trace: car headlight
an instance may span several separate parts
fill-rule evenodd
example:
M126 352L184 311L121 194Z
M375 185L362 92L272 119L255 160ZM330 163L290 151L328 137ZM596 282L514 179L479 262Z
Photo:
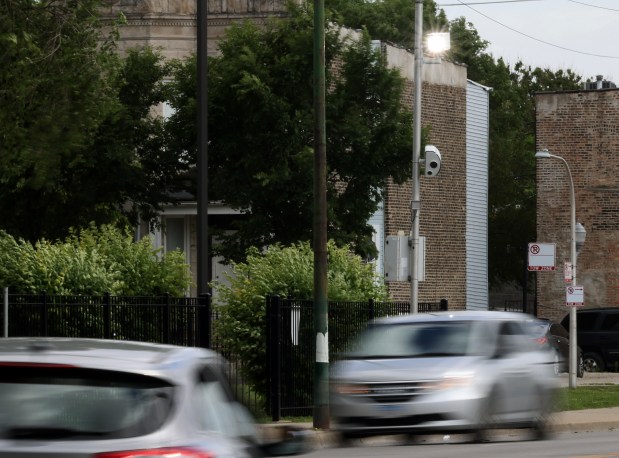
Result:
M354 395L367 394L371 391L368 386L361 384L352 384L340 383L332 384L332 391L339 394L350 395Z
M474 374L470 373L447 373L442 378L435 380L431 381L424 385L424 388L429 391L445 390L447 389L460 388L468 386L472 384L474 379Z

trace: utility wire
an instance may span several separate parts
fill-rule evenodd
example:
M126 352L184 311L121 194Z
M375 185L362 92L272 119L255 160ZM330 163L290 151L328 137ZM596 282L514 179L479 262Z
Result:
M465 6L478 14L495 23L516 33L543 44L560 49L579 54L596 57L612 59L619 59L619 56L603 55L573 49L552 43L527 34L509 26L483 13L472 7L470 3L466 3L460 0L457 0L459 3L452 6ZM516 0L507 0L511 2ZM497 2L500 3L508 3L506 2ZM522 1L528 1L526 0L519 0ZM536 0L528 0L532 1Z
M567 0L569 1L573 3L574 3L590 7L595 8L611 11L618 11L619 13L619 9L610 8L591 4L575 0Z

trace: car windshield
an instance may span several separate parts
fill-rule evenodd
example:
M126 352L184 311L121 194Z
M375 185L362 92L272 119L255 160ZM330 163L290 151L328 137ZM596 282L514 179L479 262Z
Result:
M90 439L104 439L139 436L156 430L165 420L171 410L173 387L168 383L155 378L112 371L89 370L70 367L2 365L0 371L0 437L16 439L78 439L86 436Z
M346 357L353 358L396 358L446 356L462 356L468 353L472 328L472 322L449 322L433 322L379 325L372 326L362 333L352 346Z

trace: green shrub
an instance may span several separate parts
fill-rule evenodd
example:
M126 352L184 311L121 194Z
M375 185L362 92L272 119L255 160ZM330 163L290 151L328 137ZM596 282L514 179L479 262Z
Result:
M0 286L7 287L14 293L39 293L45 290L48 294L71 295L100 295L107 292L113 295L159 295L167 292L175 296L182 296L191 283L189 268L185 263L183 254L177 251L164 254L158 249L154 249L149 238L135 242L128 229L123 231L111 226L91 227L73 233L63 241L53 242L42 240L33 245L23 240L17 241L6 232L0 231Z
M265 299L269 294L303 300L313 299L313 251L308 243L300 243L289 247L272 246L261 254L256 248L249 251L246 262L233 264L232 274L227 276L230 284L215 283L213 286L218 293L214 306L221 316L214 324L216 338L228 351L242 362L242 374L248 382L255 386L259 393L265 393L266 351L265 333L266 321ZM378 280L371 265L366 263L347 248L339 248L332 242L328 242L328 300L350 301L385 300L387 296L384 284Z

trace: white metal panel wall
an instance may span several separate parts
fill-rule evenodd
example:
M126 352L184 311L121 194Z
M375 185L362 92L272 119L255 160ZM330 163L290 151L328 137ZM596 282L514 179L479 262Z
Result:
M488 218L489 154L489 89L468 80L467 89L466 153L466 197L467 203L466 220L466 293L467 309L487 309L489 301L488 268Z
M384 244L385 240L384 231L384 215L383 202L381 201L377 210L370 218L368 222L373 228L375 232L372 237L377 248L378 254L377 258L374 262L375 267L375 271L380 277L384 276L384 255L385 249Z

